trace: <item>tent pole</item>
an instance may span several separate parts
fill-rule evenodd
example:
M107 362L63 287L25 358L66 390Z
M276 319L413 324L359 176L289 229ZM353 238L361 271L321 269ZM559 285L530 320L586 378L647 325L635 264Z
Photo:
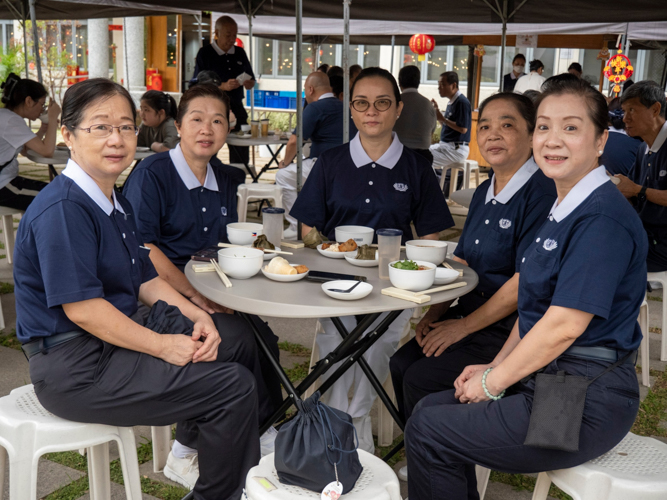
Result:
M203 44L202 37L203 37L202 28L203 17L201 13L199 15L195 16L198 22L198 30L199 44L199 48L203 48Z
M303 40L302 27L302 0L296 0L296 33L297 37L296 42L297 43L296 54L297 65L296 70L296 96L297 111L296 126L297 151L296 160L297 172L296 179L296 184L297 194L301 191L303 181L302 176L303 148L303 102L302 61L302 44ZM297 239L301 236L302 224L299 220L297 228Z
M123 18L123 54L124 72L125 76L124 80L126 89L129 91L130 89L129 68L129 64L127 52L128 52L127 47L128 49L127 38L127 27L126 18Z
M349 52L350 32L349 28L350 20L350 6L351 0L343 0L344 12L344 31L343 54L344 86L344 100L343 143L347 143L349 140L350 95L349 80Z
M28 74L29 69L28 52L29 51L28 46L27 30L26 19L24 15L23 20L23 24L24 46L25 68L26 78L29 78L29 72Z
M33 29L34 43L34 47L38 80L41 84L43 81L41 64L39 52L39 45L38 28L36 22L35 4L35 0L29 0L29 8L31 21Z
M390 73L394 74L393 73L394 61L395 39L395 35L392 35L391 42L391 56L390 69Z
M507 21L507 0L503 0L502 23L502 33L500 61L499 60L500 70L500 92L504 92L504 80L503 76L504 70L504 65L506 45Z
M252 22L252 16L249 8L248 13L248 35L249 53L249 57L252 65L254 60L253 57L253 45ZM250 120L254 120L254 86L250 92L250 103L251 107Z

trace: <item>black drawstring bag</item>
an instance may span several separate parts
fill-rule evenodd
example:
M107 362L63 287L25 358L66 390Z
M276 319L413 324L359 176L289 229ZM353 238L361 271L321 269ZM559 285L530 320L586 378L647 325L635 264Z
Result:
M337 480L343 484L343 494L352 490L363 469L358 457L356 431L348 414L327 406L319 401L320 395L319 390L306 400L297 402L299 412L295 417L280 428L275 443L275 467L281 483L298 486L320 493L328 484Z

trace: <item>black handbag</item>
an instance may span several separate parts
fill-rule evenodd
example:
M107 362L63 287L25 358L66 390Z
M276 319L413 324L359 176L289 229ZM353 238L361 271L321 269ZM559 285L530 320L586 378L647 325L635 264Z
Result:
M624 363L634 352L630 352L590 380L581 376L568 375L563 371L559 371L555 374L537 373L536 378L532 410L527 435L523 445L542 448L574 452L579 451L579 437L586 397L588 387L599 378Z
M297 405L299 411L295 417L281 427L275 441L275 466L280 483L298 486L320 493L327 485L338 480L343 486L344 493L352 490L363 469L357 453L358 442L352 420L348 414L325 405L319 401L320 395L319 390L306 400Z

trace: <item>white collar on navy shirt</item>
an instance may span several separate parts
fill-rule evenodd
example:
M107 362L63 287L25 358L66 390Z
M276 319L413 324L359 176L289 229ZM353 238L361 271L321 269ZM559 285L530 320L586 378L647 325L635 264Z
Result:
M653 153L657 153L661 147L667 139L667 121L665 121L653 144L649 149L647 146L645 153L646 155L650 151Z
M572 188L559 205L557 198L549 214L558 222L569 216L568 215L574 210L596 189L606 182L611 181L604 166L599 166L591 171Z
M320 100L328 98L333 98L335 97L333 93L334 92L330 92L319 95L321 96L317 99Z
M532 156L530 157L512 177L508 183L504 187L498 195L494 195L495 175L492 178L491 183L487 191L485 203L486 204L495 199L498 203L505 204L510 201L513 196L527 183L535 172L539 169Z
M458 89L457 91L453 97L450 100L448 104L453 104L461 94L461 93Z
M359 132L350 143L350 153L353 161L356 167L359 168L369 164L370 163L374 163L389 169L393 169L401 157L403 150L403 146L396 133L392 132L393 141L389 148L385 152L377 161L373 162L364 149L359 138Z
M169 152L171 159L181 179L187 188L190 190L203 186L202 185L190 168L183 154L180 143L176 147ZM211 191L219 191L218 185L210 163L207 163L207 173L203 187Z
M618 133L625 135L627 135L627 132L623 129L618 129L612 126L609 126L608 128L609 132L613 132Z
M231 49L229 51L225 52L219 47L216 41L213 41L211 45L213 46L213 48L218 55L231 55L235 53L235 46L233 45Z
M407 88L402 90L402 94L407 93L418 93L418 88Z
M69 159L65 168L61 174L69 178L76 184L109 216L112 212L114 208L120 212L126 214L116 197L115 189L112 193L114 204L108 199L94 180L73 160Z

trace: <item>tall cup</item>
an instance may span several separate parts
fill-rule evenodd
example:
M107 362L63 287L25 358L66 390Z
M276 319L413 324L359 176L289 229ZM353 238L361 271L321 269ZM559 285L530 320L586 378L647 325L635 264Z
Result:
M379 271L379 278L385 280L389 280L389 263L400 259L400 250L402 234L402 231L397 229L379 229L376 233L378 237Z
M262 119L260 123L261 123L261 136L264 137L268 137L269 127L269 120L267 119Z
M270 207L262 209L263 227L263 233L266 237L268 241L276 247L280 247L282 240L283 234L285 210L282 208Z
M251 134L252 138L256 138L259 137L260 130L259 127L259 121L257 121L253 120L252 122L251 120Z

